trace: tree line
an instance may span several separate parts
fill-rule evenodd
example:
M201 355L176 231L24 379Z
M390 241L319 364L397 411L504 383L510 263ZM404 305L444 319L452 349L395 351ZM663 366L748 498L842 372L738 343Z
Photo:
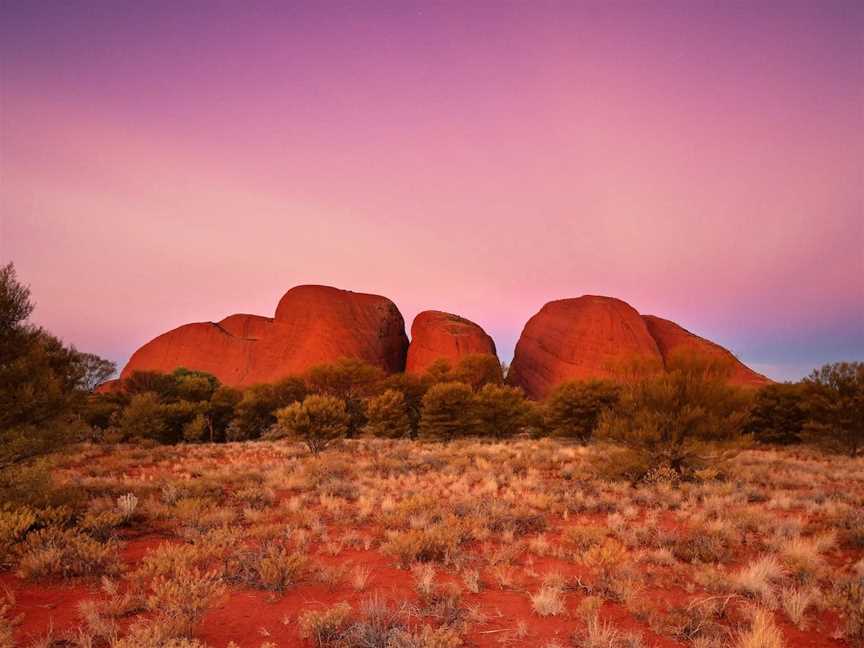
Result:
M471 354L454 365L439 359L424 375L390 374L356 359L343 359L273 383L237 389L222 384L212 375L180 368L172 373L137 372L123 381L121 390L94 394L94 386L115 372L112 363L67 347L43 330L25 323L32 309L29 290L18 282L12 265L6 265L0 274L0 469L71 440L87 438L111 442L144 441L167 444L289 438L302 441L316 454L338 439L365 436L445 441L466 437L509 438L519 434L565 438L581 443L608 442L623 451L610 451L610 470L638 480L661 468L681 477L711 465L752 440L768 443L812 443L853 456L864 454L864 362L827 364L799 383L773 384L754 391L731 386L727 379L733 367L721 361L683 355L671 359L664 374L634 374L626 382L574 381L561 384L542 403L527 399L520 389L507 384L497 357Z

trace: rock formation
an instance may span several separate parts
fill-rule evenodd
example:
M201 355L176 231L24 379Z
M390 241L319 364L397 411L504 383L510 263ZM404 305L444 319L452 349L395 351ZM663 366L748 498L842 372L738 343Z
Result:
M509 383L522 387L530 397L543 398L557 385L568 380L597 378L617 380L636 373L641 375L663 371L667 360L676 353L683 351L729 360L735 366L730 382L742 385L759 385L771 382L737 361L731 353L719 346L692 334L672 322L651 316L642 316L628 304L618 299L598 296L583 297L549 302L528 321L517 344L508 379Z
M647 315L643 317L650 333L656 341L665 364L677 353L693 354L707 358L715 358L730 365L733 370L728 380L733 384L744 386L761 386L773 382L764 376L752 370L738 360L730 351L719 345L696 335L688 331L674 322L654 316Z
M411 327L411 342L408 349L406 365L406 372L421 374L425 372L432 363L439 359L445 359L455 366L462 357L471 354L485 354L496 355L495 344L491 337L478 325L457 315L438 311L423 311L416 316Z
M240 314L232 315L219 322L187 324L159 336L136 351L121 373L121 380L138 370L169 372L179 367L212 373L224 384L239 387L277 380L288 375L298 374L315 365L334 361L343 357L358 358L392 372L403 371L408 343L401 314L393 302L381 296L352 292L324 286L305 285L292 288L280 299L274 318Z

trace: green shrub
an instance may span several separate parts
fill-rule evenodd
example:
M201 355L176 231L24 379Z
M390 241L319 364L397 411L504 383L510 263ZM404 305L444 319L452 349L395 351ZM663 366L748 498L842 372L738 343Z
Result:
M423 405L419 432L423 438L449 441L459 436L470 435L476 431L476 418L473 406L473 393L469 385L457 382L447 382L432 385L423 398Z
M864 362L845 362L826 365L812 373L805 382L809 390L809 409L810 417L804 431L807 440L814 442L831 451L840 452L852 457L864 454Z
M620 394L620 388L616 385L603 381L593 380L591 381L572 381L561 384L551 393L544 404L544 424L549 434L560 437L572 438L584 443L590 439L602 414L617 404Z
M483 386L475 395L474 406L477 419L478 433L499 438L506 438L511 437L519 432L525 424L529 410L529 406L521 389L507 386L489 383Z
M229 441L238 441L258 438L265 434L276 421L276 411L289 405L303 400L307 392L304 381L296 377L288 377L276 383L255 385L243 391L242 395L234 410L234 417L227 429L226 436Z
M755 440L764 443L790 444L800 442L802 433L808 419L807 386L802 384L778 383L761 387L755 395L749 409L745 430L753 435Z
M669 362L668 371L661 375L640 380L628 386L615 409L604 412L595 435L598 439L621 444L642 460L647 471L662 466L667 466L679 474L691 474L695 470L718 464L743 447L746 397L741 390L730 386L726 380L732 368L728 364L683 356Z
M267 438L289 438L304 442L311 452L317 455L333 441L346 435L349 419L344 402L335 397L323 395L312 395L306 397L302 403L295 403L277 411L277 423L273 432Z
M398 390L388 389L381 394L366 401L365 407L367 423L364 429L367 434L383 438L402 438L411 435L411 426L404 394Z
M75 529L62 529L55 527L47 527L29 533L21 545L18 573L22 578L65 577L96 576L115 573L120 569L115 545L108 543L102 543Z

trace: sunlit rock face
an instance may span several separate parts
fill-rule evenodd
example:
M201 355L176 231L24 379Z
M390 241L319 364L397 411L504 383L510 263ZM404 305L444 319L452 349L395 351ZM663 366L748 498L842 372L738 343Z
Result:
M543 398L561 382L579 379L599 379L622 380L629 377L662 372L670 358L679 353L687 353L730 362L734 367L729 381L742 385L767 384L769 380L746 367L724 348L696 336L670 321L652 316L641 316L632 306L621 300L609 297L587 295L582 297L549 302L528 321L517 344L508 379L509 383L522 387L532 398Z
M393 373L404 369L408 343L402 315L392 301L382 296L347 291L325 286L305 285L292 288L280 300L273 318L242 314L231 315L219 322L186 324L163 334L136 350L121 373L121 379L129 377L134 371L170 372L179 367L212 373L224 384L239 387L278 380L286 376L299 374L316 365L344 358L358 358Z
M480 326L462 317L448 313L430 310L422 312L415 317L411 329L411 342L408 349L406 371L412 373L423 374L435 360L444 359L454 366L466 355L480 354L496 355L496 348L493 340Z
M665 363L678 354L686 354L699 356L710 359L714 359L727 364L731 367L729 381L734 385L758 387L771 383L770 379L754 371L742 363L729 351L720 345L698 336L688 331L672 321L646 314L643 318L652 336L656 341Z

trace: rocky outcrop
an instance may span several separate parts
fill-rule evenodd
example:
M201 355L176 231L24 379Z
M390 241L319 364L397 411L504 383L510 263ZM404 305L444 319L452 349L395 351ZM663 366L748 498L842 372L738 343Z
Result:
M403 371L408 343L401 314L393 302L384 297L321 286L306 285L292 288L280 299L274 318L242 314L232 315L219 322L187 324L159 336L136 351L121 373L121 380L138 370L168 372L180 367L212 373L224 384L240 387L257 383L272 382L289 375L299 374L313 366L346 357L360 359L392 372Z
M430 310L422 312L415 317L411 329L411 340L408 350L406 365L406 372L423 374L435 360L443 359L449 361L452 366L456 365L463 356L474 354L489 354L495 356L496 352L494 341L480 326L462 317L448 313Z
M668 361L678 353L689 353L729 361L733 369L730 382L740 385L757 386L771 381L743 365L726 349L687 331L673 322L652 316L642 316L632 307L619 299L597 296L585 296L550 302L528 321L517 344L508 379L509 383L522 387L529 396L542 399L557 385L568 380L601 379L619 380L634 375L644 375L663 371Z
M662 368L662 357L656 343L639 313L624 301L607 297L586 295L582 297L549 302L527 322L518 342L508 376L508 382L521 387L533 398L543 398L557 385L568 380L597 378L616 379L633 370L634 364L658 371Z
M650 315L642 316L652 336L656 342L666 365L678 354L695 355L710 359L715 359L729 366L731 371L729 378L730 383L741 386L761 386L772 383L770 379L752 370L742 363L729 351L722 346L693 334L672 321Z

